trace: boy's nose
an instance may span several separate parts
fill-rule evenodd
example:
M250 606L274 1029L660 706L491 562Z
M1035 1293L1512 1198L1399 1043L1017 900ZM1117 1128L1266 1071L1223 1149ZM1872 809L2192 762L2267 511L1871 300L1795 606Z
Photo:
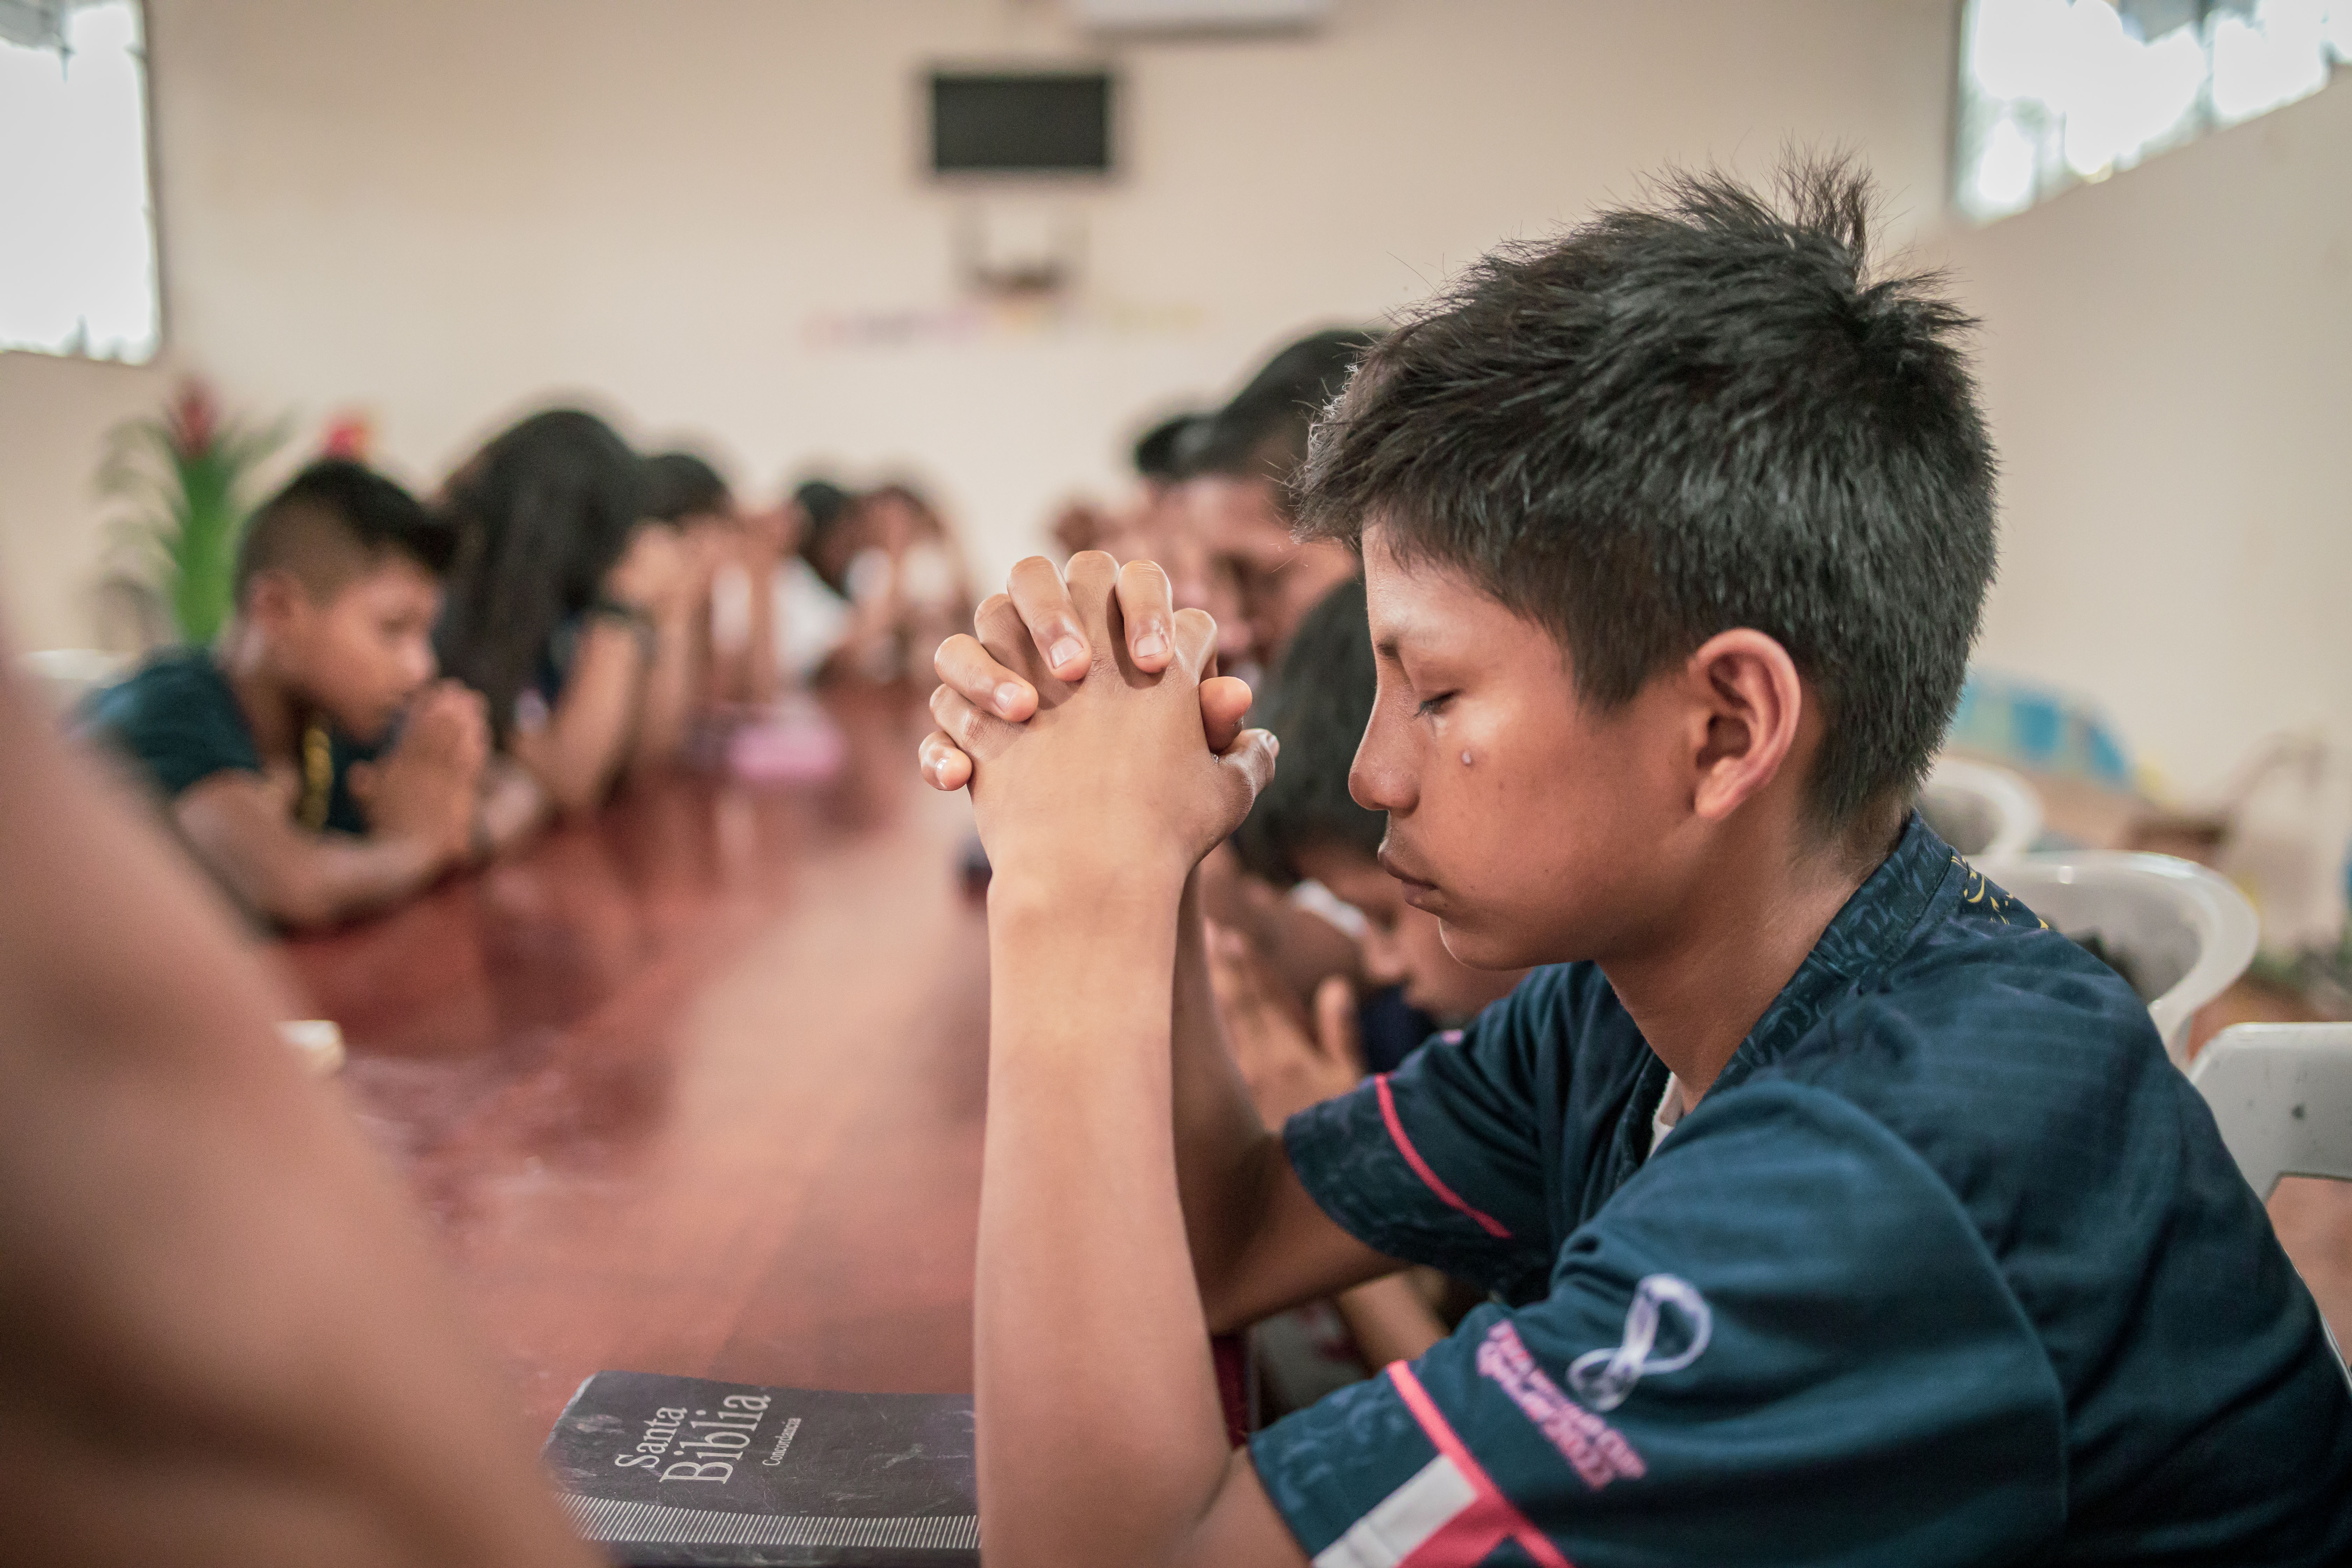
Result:
M1363 808L1397 815L1409 812L1416 800L1410 771L1381 732L1381 721L1377 712L1359 748L1349 773L1349 796Z

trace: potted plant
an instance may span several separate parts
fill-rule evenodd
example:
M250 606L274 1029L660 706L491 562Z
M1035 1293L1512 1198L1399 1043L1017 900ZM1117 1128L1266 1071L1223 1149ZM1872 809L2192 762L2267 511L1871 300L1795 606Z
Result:
M155 561L163 596L183 637L192 645L210 643L233 610L235 555L251 507L247 486L255 468L283 444L288 432L285 421L260 427L227 417L209 385L194 377L184 380L161 416L127 421L110 432L100 479L101 489L139 502L139 513L126 521L142 547Z

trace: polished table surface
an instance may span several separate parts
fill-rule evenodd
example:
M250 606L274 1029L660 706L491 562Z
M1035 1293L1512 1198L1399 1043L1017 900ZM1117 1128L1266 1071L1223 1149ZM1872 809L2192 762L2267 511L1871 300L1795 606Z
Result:
M583 1377L613 1367L779 1384L906 1391L970 1390L971 1290L985 1074L986 955L983 915L959 888L956 854L970 824L966 803L920 787L911 752L925 721L903 693L834 701L849 742L846 770L830 784L761 788L685 775L632 792L597 821L555 831L507 864L453 882L387 918L278 948L296 993L343 1027L351 1056L341 1081L362 1122L410 1181L534 1429L544 1431Z

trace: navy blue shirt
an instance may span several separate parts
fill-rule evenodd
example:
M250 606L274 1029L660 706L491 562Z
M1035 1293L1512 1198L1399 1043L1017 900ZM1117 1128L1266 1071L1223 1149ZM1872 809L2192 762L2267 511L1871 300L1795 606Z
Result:
M129 679L89 698L81 708L78 723L84 732L107 742L133 762L167 802L205 779L224 772L263 773L263 763L248 724L230 686L207 649L184 647L159 652ZM374 754L373 751L336 734L329 746L331 768L323 826L332 831L364 835L367 822L348 787L348 767Z
M1652 1118L1669 1076L1594 965L1543 969L1458 1036L1440 1036L1397 1071L1291 1120L1285 1141L1301 1181L1336 1222L1377 1250L1480 1281L1499 1294L1429 1353L1274 1425L1252 1445L1265 1488L1319 1568L1517 1563L1607 1568L1678 1564L2021 1563L2313 1565L2352 1562L2352 1394L2315 1308L2194 1089L2167 1058L2145 1006L2121 979L1969 867L1915 818L1895 853L1853 895L1706 1096L1652 1153Z

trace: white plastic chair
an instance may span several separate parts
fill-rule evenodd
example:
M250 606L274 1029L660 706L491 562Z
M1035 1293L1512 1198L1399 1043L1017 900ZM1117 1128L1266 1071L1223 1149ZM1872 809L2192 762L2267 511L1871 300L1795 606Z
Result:
M2231 1153L2254 1192L2267 1200L2284 1176L2299 1175L2352 1181L2352 1024L2245 1024L2224 1030L2206 1044L2189 1070L2189 1079L2208 1101Z
M2031 850L2043 829L2043 809L2040 795L2023 776L2008 768L1947 757L1938 759L1920 792L1916 806L1932 829L1979 867L1990 869L2004 866Z
M2256 1194L2267 1202L2284 1176L2295 1175L2352 1181L2352 1024L2245 1024L2220 1032L2200 1051L2188 1076L2208 1102L2231 1157ZM2331 1329L2322 1321L2328 1344L2344 1368L2345 1355ZM2345 1368L2347 1384L2352 1384L2352 1368Z
M2188 1032L2195 1011L2216 998L2242 974L2254 957L2260 931L2256 910L2231 883L2209 868L2177 858L2142 853L2084 851L2026 856L1995 868L1992 879L2054 928L2075 939L2095 935L2110 956L2122 960L2148 1007L2173 1062L2185 1068Z

